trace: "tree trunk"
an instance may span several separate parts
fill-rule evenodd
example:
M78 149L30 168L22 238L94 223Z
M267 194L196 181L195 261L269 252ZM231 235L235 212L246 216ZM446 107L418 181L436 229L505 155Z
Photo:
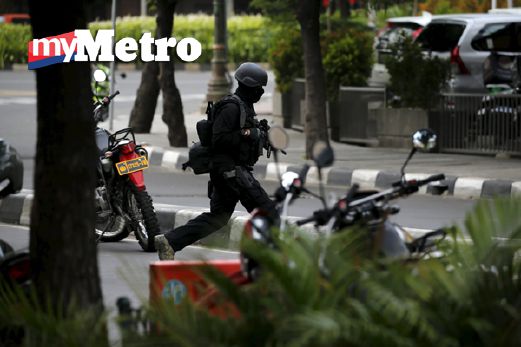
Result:
M311 158L313 144L317 141L324 141L328 142L328 134L327 127L323 125L327 123L326 110L325 75L322 63L322 58L320 44L320 35L319 19L320 11L320 1L314 0L307 0L297 2L297 18L300 25L303 44L304 64L306 84L305 91L306 96L305 105L306 105L305 116L306 154L307 158Z
M187 134L184 122L183 108L180 94L175 82L174 67L173 57L167 62L160 62L160 82L163 98L163 111L162 120L168 125L168 137L170 145L174 147L187 147ZM171 36L174 23L174 12L177 1L173 0L157 0L157 23L158 37L163 38ZM174 49L170 48L170 58L174 56Z
M152 125L154 119L155 111L160 90L159 79L159 66L158 62L152 61L144 64L144 68L142 72L142 76L140 85L137 91L134 105L130 115L129 123L129 127L133 128L134 132L139 133L150 133Z
M34 198L31 213L30 246L33 281L38 297L44 308L50 303L55 312L63 312L66 318L70 307L80 310L95 310L101 313L103 303L97 261L97 252L94 230L95 214L94 197L97 150L94 137L95 126L92 114L92 93L90 89L90 63L73 62L48 66L36 70L37 100L37 142L34 179ZM38 38L57 35L86 27L83 1L62 1L50 6L49 2L32 0L29 3L33 37ZM59 6L59 10L48 11L55 5Z

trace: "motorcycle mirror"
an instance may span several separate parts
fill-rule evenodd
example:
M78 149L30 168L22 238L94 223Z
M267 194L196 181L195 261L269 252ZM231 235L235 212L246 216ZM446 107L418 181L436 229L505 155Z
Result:
M327 143L322 141L319 141L314 144L313 149L313 159L316 165L320 169L333 165L334 161L334 153L332 148Z
M315 163L318 169L319 183L319 188L321 200L325 208L327 207L325 200L325 193L324 186L322 180L322 168L327 167L333 165L334 161L334 154L333 150L328 143L322 141L318 141L313 145L312 156Z
M275 125L270 128L268 135L269 141L272 147L275 149L279 150L283 150L287 148L289 144L289 137L287 133L281 126L277 126Z
M286 171L282 176L281 181L281 185L287 192L290 189L292 184L293 184L294 180L299 178L299 176L297 173L290 171Z
M422 151L427 152L434 148L437 143L437 136L432 130L427 128L423 128L416 131L412 136L412 148L408 156L401 169L401 175L402 183L405 179L405 169L410 160L413 156L418 150Z
M107 77L107 75L102 70L98 69L94 71L93 76L95 81L98 82L102 82L106 81Z
M417 130L412 136L412 140L413 148L423 151L428 151L432 149L436 146L437 140L437 135L430 129L425 128Z

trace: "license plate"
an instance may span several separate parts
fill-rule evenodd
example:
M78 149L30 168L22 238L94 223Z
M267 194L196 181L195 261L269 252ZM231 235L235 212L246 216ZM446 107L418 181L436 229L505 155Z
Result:
M149 164L145 156L140 156L140 157L116 163L116 167L119 174L122 175L130 174L135 172L144 170L148 168Z

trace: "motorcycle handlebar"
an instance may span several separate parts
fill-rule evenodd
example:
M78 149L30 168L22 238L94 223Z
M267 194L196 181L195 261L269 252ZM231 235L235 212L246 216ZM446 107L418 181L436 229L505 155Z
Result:
M354 204L348 205L352 208L348 208L351 212L356 211L353 207L361 206L372 201L378 201L385 199L411 194L418 191L419 187L427 184L445 179L445 174L435 174L423 180L414 181L414 180L404 182L398 187L393 188L388 191L374 194L374 195L355 201ZM331 218L331 211L323 210L314 212L313 216L297 221L295 225L300 226L314 221L320 223L324 218L324 212ZM348 204L350 203L359 188L359 184L353 184L346 196L346 200ZM374 208L374 204L369 204L366 208Z
M335 209L322 209L324 210L319 210L314 212L312 216L302 220L296 222L296 225L299 226L306 224L310 222L314 222L318 225L325 225L331 218L334 214Z
M418 183L419 186L427 184L433 182L440 181L445 179L445 175L443 174L435 174L437 175L433 175L423 180L420 180Z
M108 99L111 100L116 96L120 94L119 90L116 90L114 94L108 96Z
M116 90L114 94L107 96L103 98L102 102L106 107L109 103L110 105L111 100L115 98L116 96L120 94L119 90Z
M310 216L312 217L309 217L305 219L297 221L296 224L297 226L301 226L308 223L313 222L315 220L315 216Z

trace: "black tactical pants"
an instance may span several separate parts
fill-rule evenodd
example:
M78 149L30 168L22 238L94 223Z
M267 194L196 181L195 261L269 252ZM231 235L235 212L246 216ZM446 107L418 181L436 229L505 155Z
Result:
M178 251L200 239L224 227L228 222L239 200L249 213L256 208L262 209L268 212L270 217L277 221L279 217L275 204L254 177L251 172L238 166L234 177L225 178L222 174L210 173L211 184L214 188L209 192L210 200L210 212L203 213L186 224L166 233L165 236L172 247L174 251Z

